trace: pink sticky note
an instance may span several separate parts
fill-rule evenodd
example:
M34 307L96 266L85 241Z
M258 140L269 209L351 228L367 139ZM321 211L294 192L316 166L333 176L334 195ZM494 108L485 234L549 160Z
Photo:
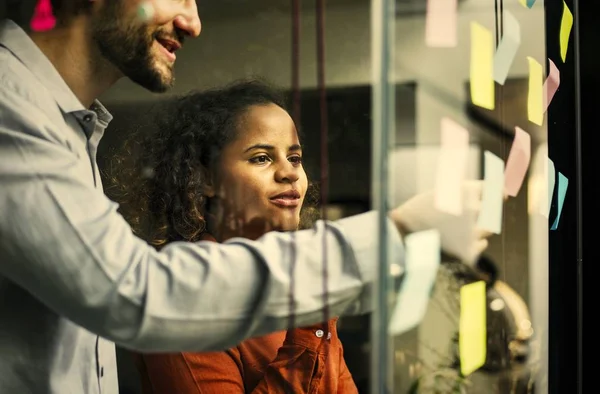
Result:
M515 131L515 135L511 150L508 157L505 170L505 184L504 188L505 194L514 197L518 194L529 166L531 155L531 144L530 135L520 128L516 126Z
M56 21L55 17L54 17L50 0L38 0L37 4L34 11L34 15L31 20L30 25L31 29L35 31L45 31L53 29L55 27Z
M434 196L434 207L440 211L448 213L456 216L461 215L463 210L462 203L462 185L466 175L468 161L469 141L469 134L467 130L460 125L448 118L443 118L441 122L441 150L439 155L435 181Z
M553 61L549 59L549 74L543 86L544 98L544 111L546 111L556 92L560 84L560 74L559 70Z
M427 0L427 4L425 40L427 46L434 47L456 47L457 43L457 0Z

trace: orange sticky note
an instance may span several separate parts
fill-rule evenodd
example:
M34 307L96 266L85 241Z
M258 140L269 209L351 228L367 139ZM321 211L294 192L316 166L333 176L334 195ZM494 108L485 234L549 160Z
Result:
M560 72L553 61L549 59L549 74L543 86L544 100L544 112L547 111L548 107L554 96L560 84Z
M437 210L458 216L461 215L463 210L462 203L462 185L466 175L468 161L469 141L469 134L467 130L449 118L443 118L441 122L441 148L438 160L435 182L434 195L434 205Z
M34 14L30 22L30 26L33 31L45 31L50 30L54 28L56 24L56 20L53 14L52 6L50 0L39 0L34 10Z
M460 365L462 375L467 376L485 364L487 351L486 306L486 287L484 281L480 281L462 286L460 290L460 310L459 333L459 343Z
M573 24L573 16L571 12L565 2L563 0L563 14L561 22L560 33L560 50L562 61L565 62L568 48L569 38Z
M470 76L470 91L473 104L489 110L493 110L495 106L494 64L494 44L493 37L490 31L476 22L471 22L471 29Z
M515 129L515 135L509 156L507 160L505 171L505 184L504 186L505 194L513 197L517 196L528 169L531 157L531 142L530 135L517 126Z
M543 70L541 64L531 57L527 57L529 64L529 79L528 102L528 119L532 122L540 126L542 125L544 113L543 106Z
M434 47L455 47L457 44L457 0L427 0L426 26L425 33L425 41L427 46Z

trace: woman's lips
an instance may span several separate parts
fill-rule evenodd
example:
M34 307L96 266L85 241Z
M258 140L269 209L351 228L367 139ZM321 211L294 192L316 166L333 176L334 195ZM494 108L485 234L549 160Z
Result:
M274 204L281 207L289 208L293 208L297 207L300 203L300 199L298 198L280 197L276 197L278 198L271 198L270 201Z

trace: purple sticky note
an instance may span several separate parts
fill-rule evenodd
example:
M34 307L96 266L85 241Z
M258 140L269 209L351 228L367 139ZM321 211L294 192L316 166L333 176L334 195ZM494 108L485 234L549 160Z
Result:
M50 0L39 0L36 6L34 11L34 15L30 23L30 26L33 31L45 31L50 30L54 28L56 24L56 19L53 13L52 6Z
M518 194L529 166L531 155L531 142L529 134L517 126L515 129L515 137L507 161L505 171L505 185L504 187L506 195L514 197Z

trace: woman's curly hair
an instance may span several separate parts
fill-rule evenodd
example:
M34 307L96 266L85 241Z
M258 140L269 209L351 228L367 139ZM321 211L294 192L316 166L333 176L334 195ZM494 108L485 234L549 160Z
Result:
M224 147L236 137L242 117L251 106L275 104L286 110L286 102L283 95L278 90L259 80L248 80L236 82L224 88L186 94L163 106L157 114L155 121L156 131L141 137L137 131L128 139L121 154L113 155L108 176L109 184L106 189L107 195L120 204L120 211L132 226L135 232L158 249L173 241L198 241L207 228L206 215L208 201L203 193ZM301 228L308 228L318 217L318 211L315 207L319 197L315 185L310 185L301 214Z

